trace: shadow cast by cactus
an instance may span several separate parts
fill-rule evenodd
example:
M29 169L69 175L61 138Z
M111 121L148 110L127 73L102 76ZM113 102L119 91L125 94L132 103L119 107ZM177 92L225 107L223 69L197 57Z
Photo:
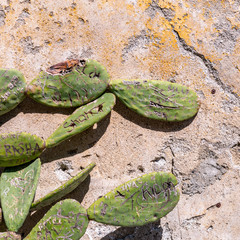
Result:
M147 240L145 239L154 240L161 240L163 235L163 230L160 224L160 220L156 221L156 222L145 225L141 227L121 227L116 230L115 231L108 234L102 238L100 239L103 240Z
M58 200L49 206L47 206L31 214L29 214L24 223L24 225L20 228L19 233L23 236L21 237L26 237L34 226L40 221L50 208L58 202L61 201L59 200ZM90 174L77 188L67 195L62 198L61 200L62 200L67 199L74 199L81 203L89 189L90 181Z
M187 120L179 122L165 122L148 118L140 115L130 109L126 106L118 99L117 100L115 107L114 105L114 110L119 113L122 117L142 127L143 128L150 129L155 131L170 132L174 132L182 130L193 122L196 116L196 115L193 117Z

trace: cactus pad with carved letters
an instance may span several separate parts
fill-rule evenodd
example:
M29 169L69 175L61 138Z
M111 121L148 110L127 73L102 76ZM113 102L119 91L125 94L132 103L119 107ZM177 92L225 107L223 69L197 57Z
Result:
M45 215L40 221L32 230L29 235L24 240L30 239L28 240L39 239L65 239L78 240L82 237L85 232L89 222L86 211L80 204L80 203L75 200L71 199L68 199L61 201L54 205Z
M194 116L198 111L200 104L196 93L188 88L182 85L165 81L149 80L140 80L112 80L110 83L110 89L125 105L139 114L149 118L165 121L169 121L171 122L178 121L182 121L190 118Z
M170 173L158 172L154 172L132 180L123 184L99 199L91 205L87 211L90 220L112 225L133 227L136 226L141 226L155 221L164 216L168 213L175 207L179 200L179 190L176 189L177 181L174 175Z
M110 112L115 104L115 95L111 93L105 93L104 95L92 102L79 108L71 115L67 118L64 122L46 141L46 147L49 148L55 146L61 142L85 130L101 120Z
M36 101L43 104L56 107L75 107L80 106L89 102L95 99L103 93L106 89L108 85L109 80L109 76L105 68L96 61L92 60L80 60L78 65L74 65L70 71L64 72L61 74L56 74L43 71L29 84L27 90L27 94ZM57 64L51 67L57 66L62 64Z
M41 208L51 204L56 201L60 199L64 196L73 191L78 185L84 181L92 170L96 165L95 163L91 163L83 170L74 177L69 180L64 184L55 190L51 192L45 196L41 198L33 203L32 202L31 209L29 210L33 211L41 209Z
M22 132L19 132L15 133L9 133L1 134L0 137L0 166L3 167L7 167L20 165L30 161L37 158L42 152L45 148L45 144L44 140L39 137L38 136L27 133Z
M41 166L41 162L39 158L31 162L17 167L5 168L5 169L1 176L1 201L4 219L8 230L12 231L17 232L22 225L29 212L30 207L34 197L37 186L40 173Z
M2 115L6 113L16 107L25 97L24 92L25 92L26 84L25 78L24 78L23 74L18 71L19 70L12 69L6 70L8 69L0 69L0 115Z
M21 235L17 234L13 232L1 232L0 235L0 240L21 240Z

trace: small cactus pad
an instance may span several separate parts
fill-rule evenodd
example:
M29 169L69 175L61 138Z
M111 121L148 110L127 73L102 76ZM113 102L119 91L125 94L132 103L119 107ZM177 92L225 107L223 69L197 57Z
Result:
M56 239L65 239L78 240L82 237L85 232L89 222L86 211L80 204L80 203L75 200L71 199L68 199L61 201L54 205L45 215L40 221L32 230L29 235L24 240L30 239L29 240L37 239L35 240Z
M51 69L59 69L54 66L67 65L66 62L55 65L49 68L47 72L42 71L30 84L27 90L27 94L36 101L49 106L60 107L75 107L80 106L89 102L95 99L103 93L106 89L108 85L109 80L109 76L105 68L96 61L92 60L83 60L78 62L80 64L75 65L71 68L66 68L67 71L56 72L59 74L54 74L54 71Z
M1 201L4 219L6 224L7 228L11 231L17 232L24 222L29 212L30 207L34 197L37 186L40 173L41 166L41 162L39 158L31 162L17 167L5 168L5 169L1 176Z
M197 94L193 91L182 85L165 81L151 80L114 80L110 82L110 89L125 105L139 114L149 118L165 121L169 121L171 122L178 121L182 121L190 118L194 116L198 111L200 104L198 100Z
M13 232L1 232L0 235L0 240L21 240L21 235L17 234Z
M31 209L29 210L33 211L41 209L41 208L51 204L54 202L59 200L66 195L74 190L78 185L84 181L92 170L96 165L95 163L92 163L89 165L83 170L74 177L69 180L64 184L62 186L51 192L42 198L41 198L33 203L32 202Z
M25 91L26 86L26 82L24 77L23 74L18 71L13 69L9 70L4 69L0 69L0 115L2 115L6 113L16 107L25 97L24 93Z
M37 136L22 132L18 132L20 133L13 133L1 134L0 137L0 166L3 167L15 166L23 164L37 158L42 152L45 148L45 144L44 140L43 140Z
M67 118L64 122L46 141L46 147L49 148L55 146L61 142L85 130L101 120L110 112L115 104L115 95L111 93L106 93L94 101L75 110L73 114Z
M136 226L141 226L155 221L166 215L168 213L175 207L179 200L179 191L175 187L177 183L175 176L170 173L158 172L154 172L132 180L118 187L99 199L91 205L87 211L90 220L112 225L133 227Z

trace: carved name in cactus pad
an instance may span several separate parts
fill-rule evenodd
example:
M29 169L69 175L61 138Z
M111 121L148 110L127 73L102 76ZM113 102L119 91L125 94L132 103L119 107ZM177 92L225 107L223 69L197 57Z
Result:
M75 200L71 199L66 199L54 205L45 215L40 221L32 230L28 236L24 239L34 240L33 239L39 240L42 239L64 239L79 240L85 232L89 222L86 211L80 204L80 203Z
M24 76L18 71L13 69L9 70L4 69L0 69L0 115L1 115L9 111L17 106L25 97L24 93L25 91L26 86L26 82Z
M0 240L21 240L21 235L19 234L17 234L13 232L1 232L0 235Z
M150 118L165 121L182 121L190 118L197 114L200 104L196 93L186 87L179 84L169 82L153 80L112 80L110 83L110 88L113 93L117 95L124 104L131 109L144 116Z
M59 128L46 140L46 144L47 148L52 147L69 138L72 136L77 134L85 130L93 125L93 124L98 122L106 116L112 109L115 104L115 95L111 93L106 93L94 101L83 106L75 110L73 114L69 116Z
M26 133L21 132L19 133L14 133L4 134L0 135L0 166L14 166L22 164L27 162L36 158L41 154L45 147L45 141L35 135L33 135Z
M79 64L70 69L70 71L62 75L55 75L48 72L41 72L29 85L27 90L27 94L32 98L38 102L51 106L60 107L75 107L80 106L91 101L95 99L103 93L106 89L108 85L109 76L105 68L96 61L90 60L84 61L79 61ZM57 64L52 67L59 65Z
M34 197L40 173L41 163L40 159L36 159L35 161L16 167L6 168L5 169L1 176L1 203L5 222L9 230L17 232L22 225L29 212L30 207Z
M89 219L108 224L120 226L141 226L151 222L153 222L164 216L168 213L175 207L179 200L180 193L175 187L177 183L175 176L170 173L158 172L147 174L132 180L118 187L93 203L87 211L88 213Z

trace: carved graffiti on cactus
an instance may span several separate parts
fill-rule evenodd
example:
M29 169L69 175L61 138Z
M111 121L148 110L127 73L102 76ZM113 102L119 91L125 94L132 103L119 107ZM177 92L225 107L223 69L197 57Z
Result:
M30 134L28 133L21 132L17 133L13 133L5 134L0 135L0 166L4 166L7 167L19 165L23 163L28 162L34 159L40 155L45 148L45 141L37 136L35 135Z
M111 93L104 93L101 97L94 101L85 105L80 107L73 112L64 122L46 141L47 148L55 146L61 142L87 129L95 124L108 115L112 109L115 104L115 96Z
M71 128L66 132L72 132L73 130L78 124L83 122L87 120L92 116L97 114L103 111L103 106L104 102L101 103L97 106L82 114L78 116L74 119L71 119L68 123L68 121L63 124L63 127L66 128Z
M6 144L4 145L5 151L5 153L7 157L19 155L22 156L23 154L26 155L30 155L35 154L41 150L39 144L37 143L36 142L35 146L30 143L25 143L21 142L16 146L17 145L12 145Z
M34 197L40 173L41 163L40 159L36 159L35 161L20 166L8 168L5 168L1 176L1 201L3 212L4 218L7 226L9 230L13 231L17 231L22 225L29 212L30 207Z
M108 85L109 76L105 68L96 61L92 60L79 60L73 59L54 65L47 69L47 72L42 71L28 86L27 93L30 97L39 102L50 106L61 107L75 107L80 106L91 101L95 99L103 93L106 89Z
M180 84L163 81L153 80L124 80L119 79L115 80L111 80L110 85L110 89L113 93L119 97L121 101L125 104L131 109L143 116L154 119L165 121L182 121L190 118L196 115L200 105L197 95L195 92Z
M174 208L179 199L179 191L175 188L177 184L177 180L171 173L156 172L158 173L150 173L121 185L101 198L91 205L87 211L89 218L98 222L114 225L123 226L140 226L155 221L164 216Z
M0 115L4 114L17 106L25 97L24 93L25 91L26 86L26 82L24 76L18 71L13 69L9 70L4 69L0 69L0 87L1 85L0 92Z
M78 240L82 237L86 230L89 221L87 215L86 209L81 206L80 203L75 200L71 199L66 199L60 202L59 202L52 207L32 230L29 235L24 239L28 240L37 239L67 239Z

